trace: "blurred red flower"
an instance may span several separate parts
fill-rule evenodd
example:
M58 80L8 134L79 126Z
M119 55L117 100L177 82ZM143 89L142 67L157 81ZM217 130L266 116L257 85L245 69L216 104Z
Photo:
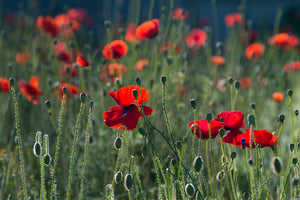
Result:
M215 119L214 120L221 122L223 125L225 130L232 130L242 128L246 127L245 126L244 119L244 115L242 112L238 111L225 111L220 113L219 113ZM222 122L221 118L223 118L224 121Z
M200 138L200 130L201 132L201 139L206 140L204 139L209 139L209 134L208 121L206 120L197 120L195 126L195 121L191 121L189 124L190 128L191 126L192 128L193 133L196 126L195 135L198 138ZM211 120L210 123L211 137L212 139L216 137L218 135L219 131L222 127L222 123L216 120Z
M62 83L61 82L59 91L57 90L55 90L55 94L60 96L62 101L63 97L63 93L62 89L65 87L66 89L67 87L66 100L70 97L72 96L76 96L77 95L79 91L77 86L69 83Z
M154 20L147 21L138 26L136 30L136 36L143 39L149 39L153 38L158 35L159 29L159 19L152 19Z
M294 70L295 71L300 69L300 61L293 61L295 62L291 62L285 65L283 69L285 70L283 71L290 72L292 70Z
M103 67L103 71L100 75L100 79L105 81L109 81L113 82L116 78L120 78L118 79L122 80L122 75L126 72L127 68L122 64L117 63L113 63Z
M153 113L153 109L147 106L141 105L141 104L146 102L149 98L149 94L147 90L138 86L126 86L119 89L118 92L110 91L108 95L112 96L119 106L114 106L109 109L109 111L103 112L104 121L107 126L114 129L118 129L122 125L126 126L127 130L131 130L135 129L138 122L139 118L143 117L139 110L138 106L143 108L144 113L147 117ZM137 106L135 98L133 95L133 91L134 89L138 91L137 101L138 105ZM141 89L142 94L139 94Z
M16 55L16 61L18 64L25 65L29 62L31 56L30 52L24 51L26 52L18 52Z
M187 45L191 48L199 49L199 48L204 46L205 44L206 38L207 40L207 36L206 32L200 29L192 29L188 35L187 34L186 41Z
M242 16L240 13L229 13L231 14L227 14L225 17L225 25L229 27L233 27L235 25L241 25L243 21Z
M170 50L175 51L176 54L178 54L182 52L182 48L179 46L173 43L167 43L160 45L158 48L159 52L166 52Z
M76 77L78 74L78 70L75 68L77 67L75 67L70 64L66 64L62 66L60 70L60 74L62 75L66 75L69 69L69 72L72 77Z
M254 139L251 143L252 143L252 148L255 148L256 145L254 144L260 144L261 149L262 148L267 147L271 147L275 144L277 144L278 138L277 136L272 133L268 132L268 130L253 130L253 133ZM242 138L246 139L245 140L246 149L250 147L250 141L251 136L250 129L246 129L246 131L245 133L236 135L232 142L233 145L241 147L242 146L241 141Z
M10 87L9 80L5 78L0 77L0 91L5 92L9 92Z
M221 56L212 56L210 59L210 60L213 65L220 66L224 64L225 62L225 58Z
M245 51L245 55L248 60L253 60L255 61L259 59L257 58L259 58L264 54L265 46L263 44L259 43L253 43L249 45Z
M149 63L148 59L141 59L139 60L138 60L134 68L135 71L142 71L144 67L149 65Z
M106 59L110 60L114 60L119 59L126 55L128 50L127 44L124 41L120 40L115 40L108 44L104 47L104 48L102 52Z
M126 31L125 40L132 43L136 44L140 44L141 43L141 39L136 36L136 25L134 24L129 24Z
M39 16L37 19L37 24L38 28L42 29L44 32L52 37L56 37L58 35L60 28L59 26L53 18L49 16L43 17L45 16Z
M188 18L189 13L187 9L182 8L178 8L174 10L172 14L172 18L175 19L180 20L184 20Z
M279 102L283 101L284 97L283 93L279 92L274 92L272 95L273 100Z
M31 100L33 104L38 104L38 96L43 94L42 90L39 87L39 82L37 76L33 76L28 83L24 80L20 80L18 84L20 92L27 98L27 100L31 102Z
M287 34L288 33L280 33L275 35L270 38L269 38L268 42L270 45L274 45L285 50L289 50L293 47L297 46L298 44L298 38L297 40L296 36Z
M252 82L250 77L243 77L239 79L241 88L248 89L251 87Z
M76 59L76 63L81 66L84 67L90 66L89 65L89 63L86 59L82 54L78 54Z

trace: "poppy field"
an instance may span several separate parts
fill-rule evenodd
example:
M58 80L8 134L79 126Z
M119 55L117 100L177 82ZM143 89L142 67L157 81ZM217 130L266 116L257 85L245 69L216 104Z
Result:
M224 16L221 21L204 17L193 23L190 8L177 7L173 0L167 1L158 11L154 0L149 1L147 15L142 15L141 8L144 1L134 0L130 5L135 12L128 11L126 22L121 24L108 20L100 20L82 8L66 8L61 12L45 15L26 8L0 16L0 101L0 139L0 199L56 199L206 199L300 199L299 172L300 128L298 123L300 91L299 85L300 55L299 32L283 23L284 10L279 7L271 27L258 30L247 13L247 2L242 0L240 8ZM217 15L216 1L211 1L213 16ZM220 35L219 24L224 24L225 32ZM299 13L294 17L300 24Z

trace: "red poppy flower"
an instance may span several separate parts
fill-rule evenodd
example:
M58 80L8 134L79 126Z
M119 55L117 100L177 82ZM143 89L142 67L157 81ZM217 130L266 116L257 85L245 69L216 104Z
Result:
M272 95L273 100L279 102L283 101L284 97L283 93L279 92L274 92Z
M242 19L242 15L239 13L229 13L231 14L227 14L225 17L225 22L226 26L231 27L233 27L235 25L241 25L243 20Z
M235 130L232 130L227 134L223 137L223 143L237 144L236 143L236 138L239 134L240 135L244 133L238 129L233 129ZM218 140L221 142L221 139Z
M89 66L89 62L85 59L85 57L80 54L78 54L76 59L76 63L81 66L84 67L85 67Z
M35 104L38 104L38 96L43 94L42 90L39 87L39 82L37 76L33 76L28 83L24 80L20 80L18 84L20 92L26 97L28 101L32 101L34 105Z
M100 75L100 79L107 81L107 80L113 82L116 78L120 78L118 79L122 80L122 75L126 72L127 68L123 65L118 63L113 63L103 67L103 71Z
M251 86L252 82L250 77L243 77L239 79L241 88L249 89Z
M285 50L289 50L293 47L297 46L298 44L298 39L293 35L290 36L289 34L285 33L280 33L273 36L274 37L269 38L268 42L270 45L274 45Z
M210 59L210 60L213 65L220 66L224 64L225 62L225 58L221 56L212 56Z
M4 78L0 77L0 91L5 92L9 92L10 84L9 85L9 80Z
M265 48L265 46L263 44L259 43L251 43L253 44L249 45L245 51L245 55L248 60L253 60L255 61L263 55Z
M59 25L56 22L52 17L48 16L44 17L45 16L39 16L37 20L37 26L42 29L43 29L44 32L52 37L56 37L57 36L60 29Z
M158 34L159 30L159 20L157 19L152 19L154 20L147 21L138 26L136 30L136 36L143 39L149 39L153 38Z
M70 70L70 73L72 77L76 77L78 74L78 70L75 68L77 67L75 67L70 64L65 64L65 65L61 67L60 72L60 74L65 75L66 75L68 70Z
M196 126L195 136L198 138L200 138L200 130L201 132L201 139L206 140L204 139L209 139L209 134L208 121L206 120L198 120L197 119L196 124L198 125L194 125L195 123L194 121L191 121L189 124L190 128L191 126L192 128L193 133ZM211 137L212 139L216 137L218 135L219 131L222 127L222 123L216 120L211 120L210 123Z
M215 120L220 122L222 117L224 120L223 125L225 130L231 130L235 129L244 128L245 126L245 124L243 120L244 118L244 114L242 112L238 111L225 111L220 113L219 113L215 119Z
M147 90L138 86L126 86L119 89L118 92L110 91L109 93L120 106L114 106L109 109L109 111L103 112L104 121L107 126L111 128L116 129L120 128L123 124L129 130L135 129L139 119L142 115L139 110L137 106L135 98L133 95L133 90L135 89L138 91L137 102L140 107L142 103L147 101L149 97L149 94ZM142 105L146 116L153 114L153 109L147 106ZM142 93L140 95L140 89ZM143 96L141 100L141 95Z
M300 61L296 61L289 63L284 66L284 71L288 72L292 70L294 70L295 71L300 69Z
M199 49L199 48L204 46L205 44L206 38L207 40L207 36L206 32L200 29L192 29L186 38L186 42L189 47L192 48Z
M126 54L128 50L127 44L123 41L121 40L115 40L109 44L107 44L104 48L102 52L106 59L110 60L114 60L119 59L126 55Z
M141 42L140 37L139 39L136 35L136 25L134 24L129 24L127 28L126 34L125 36L125 40L132 43L136 44L140 44Z
M252 148L255 148L255 143L260 145L261 148L266 147L271 147L275 144L277 144L278 138L277 136L272 133L271 133L266 130L253 130L254 141L252 141ZM233 145L241 147L241 139L244 138L245 140L246 148L249 148L250 146L250 138L251 136L250 129L246 129L246 132L242 134L238 134L234 139L232 143Z
M189 14L188 10L182 8L178 8L174 10L172 14L172 18L175 19L179 20L183 20L187 19Z
M141 59L138 61L137 62L134 68L135 71L142 71L144 67L149 65L149 63L148 59Z
M29 62L31 56L30 52L18 52L16 55L16 61L18 64L25 65Z
M73 9L69 9L67 12L67 16L71 19L72 19L80 21L84 19L86 15L86 11L85 10L81 8L77 9L71 8Z
M182 48L179 46L173 43L167 43L160 45L158 48L159 52L166 52L170 50L175 51L176 54L178 54L182 52Z

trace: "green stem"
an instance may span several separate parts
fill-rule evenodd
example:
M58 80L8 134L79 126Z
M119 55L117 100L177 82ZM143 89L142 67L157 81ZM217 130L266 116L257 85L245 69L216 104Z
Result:
M216 176L215 172L214 161L214 157L213 153L212 144L211 132L210 121L208 124L209 136L209 140L210 152L210 156L212 159L212 164L213 180L214 180ZM213 181L214 191L216 191L217 193L216 181Z
M19 109L16 94L14 86L10 86L12 87L10 88L14 103L15 113L15 123L18 140L18 147L20 163L22 183L23 186L24 198L25 199L27 200L28 198L26 186L25 172L24 169L23 151L22 139L21 139L19 115Z
M91 121L92 115L92 109L90 106L89 112L87 124L86 130L85 141L85 145L83 159L83 166L81 174L83 178L85 175L85 171L87 163L88 148L89 138L89 134ZM84 184L84 180L85 179L81 178L81 184L80 188L79 199L82 200L83 198Z
M66 96L67 95L63 94L59 116L58 126L57 137L57 141L55 153L54 162L51 174L52 180L51 188L50 197L51 200L53 199L53 195L54 195L56 199L56 189L55 178L55 174L58 158L59 151L61 139L61 132L62 128L63 114L64 108L65 106Z
M45 198L45 194L44 190L45 192L44 179L45 181L44 176L44 166L43 147L44 146L41 140L41 135L38 136L38 141L41 145L41 150L39 158L40 156L40 164L41 176L41 180L40 195L40 200L47 199Z
M66 200L69 200L71 195L71 187L73 171L75 159L76 146L78 137L79 130L80 124L81 119L83 111L83 107L84 103L82 102L81 101L79 113L76 121L75 132L74 140L73 143L71 156L71 160L69 168L69 176L67 189L67 193Z
M235 105L238 94L239 90L237 88L236 90L233 102L232 106L232 110L236 109L235 108Z
M146 200L143 189L142 190L142 185L140 180L138 171L136 166L135 161L133 163L136 175L139 187L140 187L141 194L144 200Z
M215 196L212 194L214 194L213 189L211 174L210 169L209 157L208 148L208 139L206 142L206 159L207 163L208 175L209 179L210 193L211 197Z

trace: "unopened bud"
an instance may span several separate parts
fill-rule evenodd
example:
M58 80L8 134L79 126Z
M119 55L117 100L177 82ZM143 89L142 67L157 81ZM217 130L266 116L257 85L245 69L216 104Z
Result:
M86 94L84 93L80 93L80 99L81 103L84 103L86 100Z
M130 191L131 187L132 189L133 183L133 176L131 174L127 174L124 179L124 186L127 191Z
M45 103L48 109L51 109L51 102L48 100L46 100Z
M278 174L281 172L282 168L282 163L281 159L277 156L273 158L271 165L272 165L272 169L273 173Z
M191 198L195 195L195 188L193 184L191 183L187 184L185 187L185 191L188 197Z
M161 81L164 86L166 82L167 81L167 77L165 76L161 76Z
M250 105L251 109L255 110L256 108L256 104L255 103L251 103Z
M236 158L237 154L236 152L231 152L230 156L232 160Z
M136 77L136 81L137 85L141 86L141 78L140 77Z
M207 113L205 119L206 117L206 119L209 123L212 119L212 114L211 113Z
M234 79L231 77L228 78L228 83L231 84L233 84L234 83Z
M292 163L295 165L296 165L298 161L297 157L293 157L292 159Z
M292 97L293 93L293 91L294 90L290 89L287 91L288 96L291 97Z
M197 105L197 101L195 99L191 99L190 101L191 105L191 107L195 110Z
M118 151L122 146L122 139L120 137L116 137L116 139L114 141L114 146Z
M295 144L291 143L292 144L289 144L290 151L293 151L295 147Z
M197 158L196 156L193 162L193 165L194 169L196 172L200 172L201 168L202 170L203 161L201 156L197 156Z
M135 98L136 100L138 96L138 90L137 89L133 89L132 91L133 95Z
M280 114L279 116L279 120L283 123L285 119L285 115L284 114Z
M235 88L238 89L240 88L240 81L236 80L234 83Z
M147 133L144 127L140 127L138 130L139 133L144 136L144 135L148 134Z
M9 78L10 87L14 87L15 79L13 78Z
M64 87L62 89L63 94L66 94L67 93L67 89L68 88Z
M104 21L104 24L106 28L110 28L111 22L109 20L105 20L107 21Z
M50 154L45 154L44 157L44 162L46 166L49 166L51 163L51 158Z
M117 171L114 178L116 183L117 183L117 184L121 182L123 178L123 173L121 171Z

